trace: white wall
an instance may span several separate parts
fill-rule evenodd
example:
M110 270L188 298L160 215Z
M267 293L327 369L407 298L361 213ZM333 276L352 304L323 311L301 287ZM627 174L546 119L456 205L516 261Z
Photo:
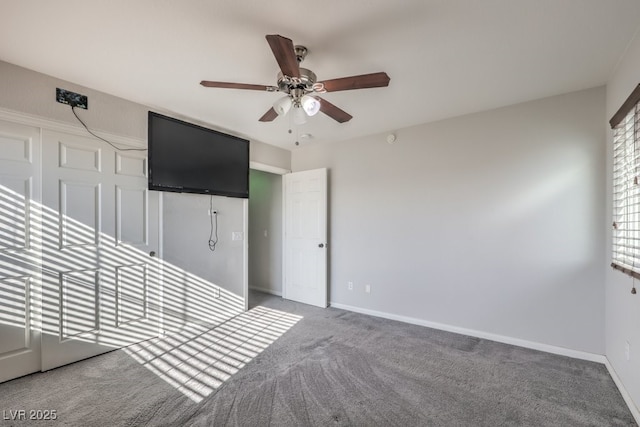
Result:
M613 133L607 123L607 187L606 220L603 227L607 232L607 238L605 248L606 257L603 263L606 269L606 355L611 364L638 408L640 408L640 294L632 295L630 291L634 282L632 278L610 268L612 237L611 233L612 215L612 158L613 150L612 141ZM619 108L633 90L640 82L640 37L636 36L607 85L607 114L607 122ZM631 357L627 362L625 354L625 345L627 341L630 345Z
M251 288L278 295L282 295L282 176L270 173L254 170L250 170L249 228L249 284Z
M384 134L323 146L308 146L292 152L293 171L325 167L330 168L330 302L597 354L604 354L604 272L602 261L604 242L605 167L604 88L597 88L401 130L395 145L388 145ZM354 281L354 291L347 290L347 281ZM371 284L371 294L364 293L365 284Z

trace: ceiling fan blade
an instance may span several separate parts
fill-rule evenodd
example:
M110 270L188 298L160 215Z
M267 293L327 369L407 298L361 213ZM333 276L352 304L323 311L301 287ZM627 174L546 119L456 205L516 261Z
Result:
M200 82L201 86L218 88L241 89L257 90L266 91L274 91L278 88L271 86L253 84L235 83L225 82L209 81L204 80Z
M317 96L313 97L320 102L320 111L325 114L332 118L340 123L346 122L352 119L352 116L333 104L326 100Z
M270 122L279 116L275 110L272 106L259 120L259 121L264 122Z
M269 44L283 74L290 77L300 77L299 66L295 53L294 46L292 40L279 35L267 35L266 38Z
M331 92L347 90L369 88L384 87L388 86L390 79L388 75L384 72L377 72L379 73L374 73L348 77L333 79L320 82L324 85L324 89L328 92Z

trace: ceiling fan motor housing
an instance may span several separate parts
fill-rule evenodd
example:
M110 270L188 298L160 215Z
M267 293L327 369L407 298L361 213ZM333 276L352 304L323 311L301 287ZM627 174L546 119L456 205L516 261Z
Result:
M305 93L313 91L313 86L317 79L316 75L311 70L304 68L300 68L300 77L297 78L286 76L281 72L278 73L277 82L279 91L290 94L292 89L303 89Z

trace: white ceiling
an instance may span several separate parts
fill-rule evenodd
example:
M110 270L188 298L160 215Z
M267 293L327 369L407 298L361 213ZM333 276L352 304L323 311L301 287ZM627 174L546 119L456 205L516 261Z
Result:
M0 59L123 98L176 113L244 137L293 150L296 132L313 134L312 143L342 140L401 128L427 122L605 84L640 23L640 1L636 0L247 0L2 0L0 4ZM355 116L350 122L341 125L320 113L289 136L289 118L279 118L270 124L257 121L282 94L242 90L203 88L198 82L208 80L275 85L278 66L265 39L266 34L281 34L310 49L303 66L314 71L320 80L386 70L391 78L389 87L324 94L326 99Z

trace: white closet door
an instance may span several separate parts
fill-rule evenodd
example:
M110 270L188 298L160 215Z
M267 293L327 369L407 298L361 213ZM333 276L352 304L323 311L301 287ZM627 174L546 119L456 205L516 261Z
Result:
M39 167L40 155L40 140L39 129L7 122L0 120L0 382L28 374L40 370L40 258L39 211L40 189Z
M117 151L99 140L51 131L43 131L43 302L42 369L46 370L122 347L157 335L159 327L158 316L159 285L157 260L148 253L158 250L158 197L147 190L145 152Z

